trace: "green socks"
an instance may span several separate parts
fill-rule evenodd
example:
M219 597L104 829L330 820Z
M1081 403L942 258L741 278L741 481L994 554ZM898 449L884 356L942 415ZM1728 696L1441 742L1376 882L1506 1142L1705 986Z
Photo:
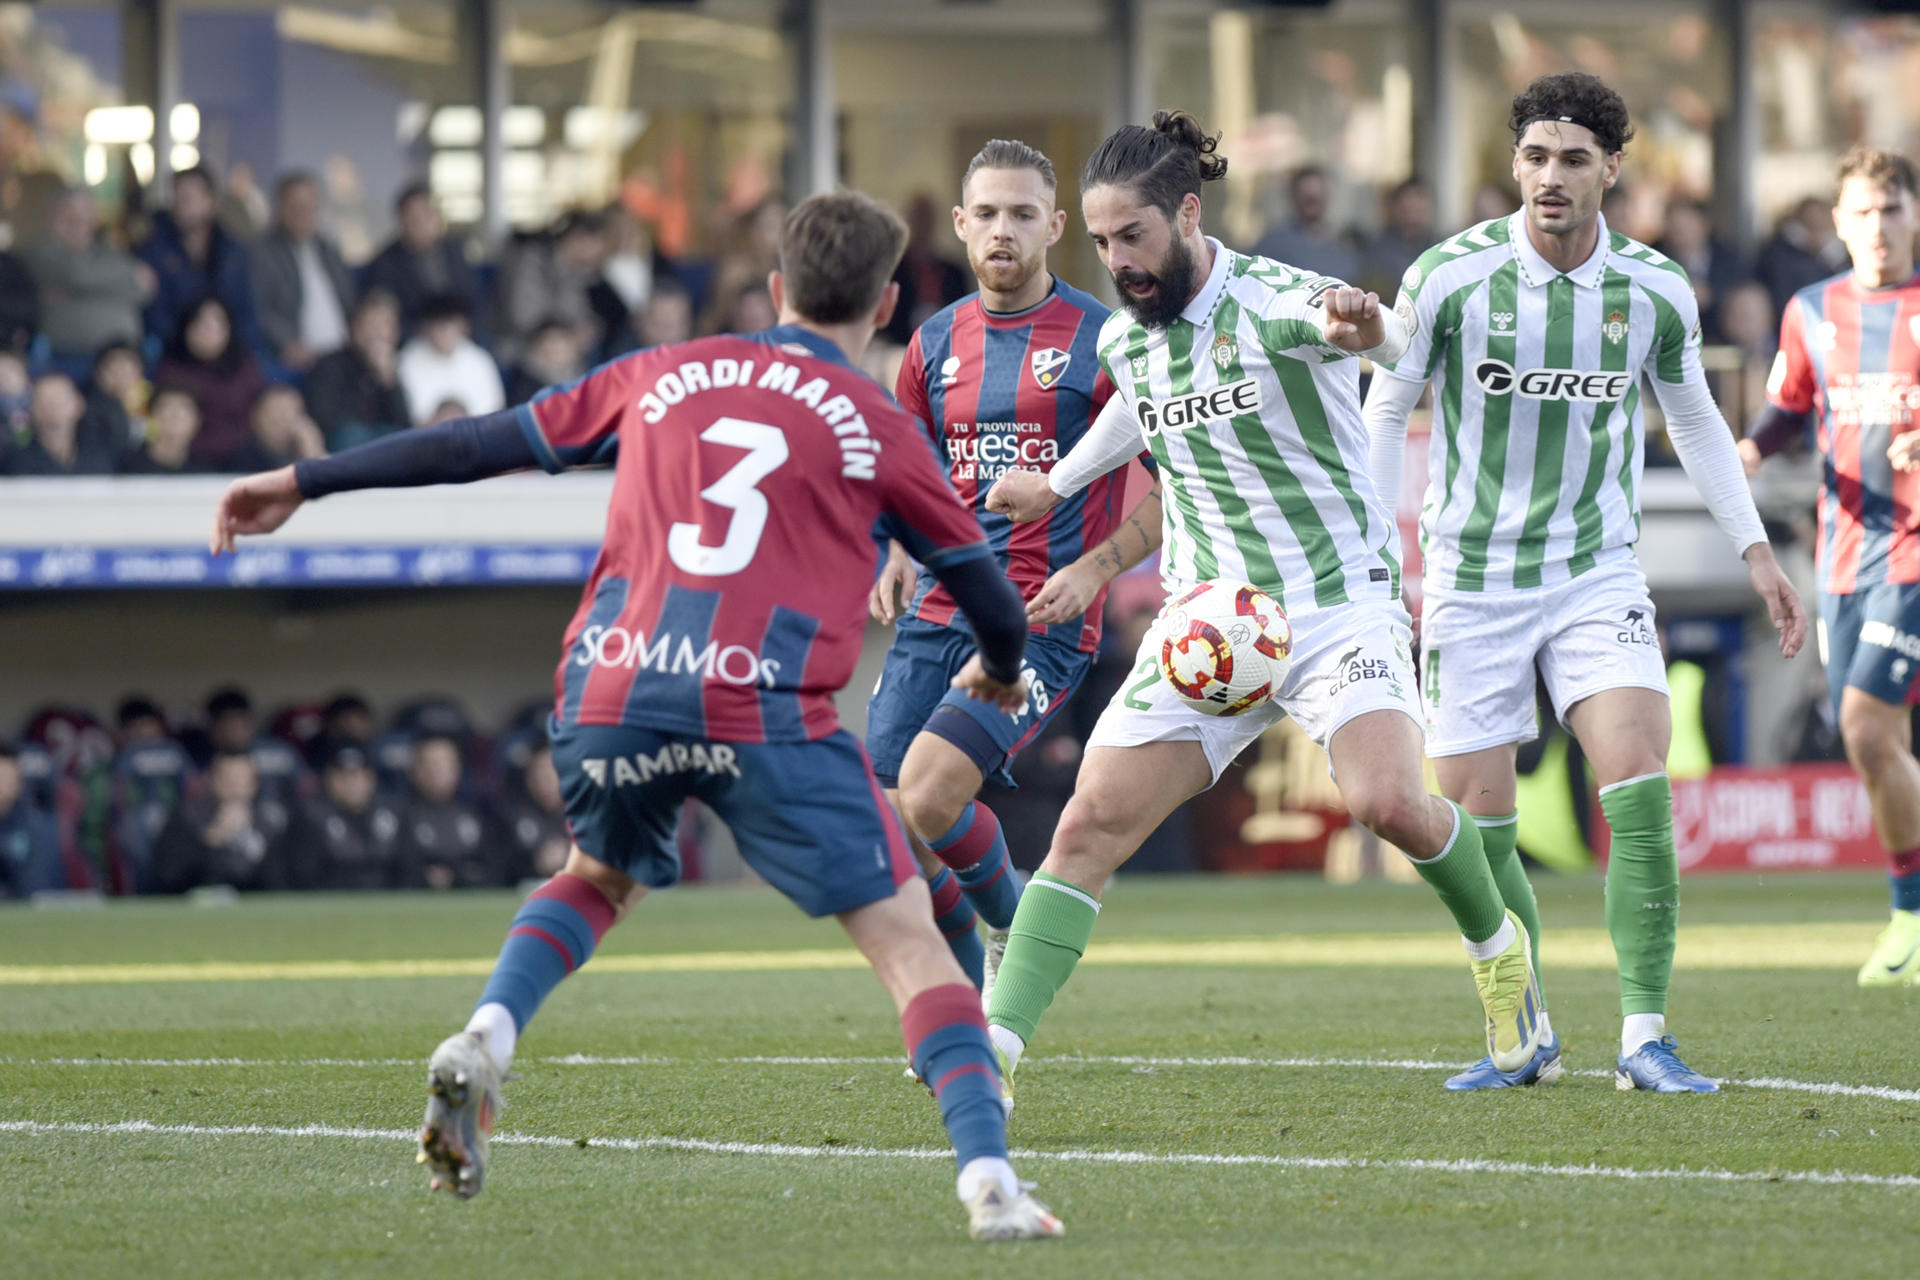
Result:
M1457 817L1454 835L1440 852L1428 860L1411 859L1421 877L1432 887L1453 916L1462 934L1471 942L1482 942L1494 936L1505 921L1505 905L1489 866L1478 825L1459 805L1448 802Z
M1612 832L1606 879L1606 920L1616 953L1623 1015L1665 1012L1675 950L1679 885L1672 821L1672 795L1668 777L1663 772L1601 788L1600 802Z
M1517 814L1510 813L1502 816L1474 815L1474 824L1478 827L1488 865L1506 908L1514 913L1529 934L1532 961L1537 983L1541 972L1539 956L1541 929L1536 898L1518 852L1518 833Z
M1035 872L1028 882L1012 921L1006 951L999 967L988 1014L989 1023L1012 1030L1024 1042L1030 1042L1041 1018L1071 975L1088 944L1100 908L1097 899L1080 888L1044 872Z

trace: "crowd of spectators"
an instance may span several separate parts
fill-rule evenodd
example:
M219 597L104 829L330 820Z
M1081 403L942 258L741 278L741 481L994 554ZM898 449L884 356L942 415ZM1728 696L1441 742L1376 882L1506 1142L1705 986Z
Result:
M349 263L322 224L325 192L314 174L284 175L271 198L222 188L206 167L174 173L167 206L108 229L93 194L82 187L52 196L42 225L0 259L0 477L241 472L348 447L390 432L498 410L626 353L711 332L757 332L777 319L764 281L775 260L784 206L776 196L724 216L713 256L668 260L656 251L646 225L624 206L569 213L541 232L515 236L490 263L474 263L426 185L409 185L395 198L395 236L363 265ZM1795 291L1847 267L1825 199L1809 196L1783 217L1757 254L1744 254L1716 227L1705 204L1677 199L1647 218L1648 205L1616 187L1605 205L1611 226L1648 241L1687 268L1699 299L1706 342L1733 349L1749 371L1763 370L1775 351L1780 311ZM1296 266L1349 280L1389 298L1420 251L1444 238L1430 187L1414 178L1384 192L1370 231L1337 221L1337 174L1310 164L1286 177L1283 208L1250 249ZM973 287L947 232L942 202L924 193L906 202L911 242L896 277L903 294L892 325L865 363L886 382L913 327ZM1489 187L1473 197L1476 218L1511 212L1512 197Z
M189 724L173 725L154 700L135 695L122 700L110 724L76 707L52 706L33 715L16 742L0 742L0 899L64 890L168 894L221 885L237 890L445 889L505 885L557 872L571 844L544 726L548 703L532 704L495 737L480 733L455 703L434 697L399 707L382 727L364 699L344 693L323 704L288 707L264 723L243 690L215 690Z
M488 263L474 262L425 185L409 185L395 198L395 235L364 264L350 263L322 224L324 193L319 177L298 171L280 178L268 207L256 189L223 188L210 168L174 172L166 205L107 227L92 191L80 187L50 196L45 223L0 256L0 477L234 472L354 445L386 433L501 409L621 354L706 333L758 331L777 321L764 280L773 263L786 207L776 197L723 217L715 256L670 261L656 252L646 226L623 206L569 213L541 232L517 235ZM959 295L945 286L939 304Z

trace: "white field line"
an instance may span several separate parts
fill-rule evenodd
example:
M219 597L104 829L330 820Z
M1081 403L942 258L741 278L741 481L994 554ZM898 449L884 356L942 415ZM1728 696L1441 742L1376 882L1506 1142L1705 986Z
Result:
M1110 1065L1152 1068L1378 1069L1402 1071L1458 1071L1468 1064L1418 1059L1204 1056L1063 1055L1030 1059L1028 1070L1055 1065ZM381 1068L422 1066L422 1060L407 1058L345 1058L263 1059L228 1057L182 1058L50 1058L0 1058L0 1065L119 1068ZM636 1066L736 1064L782 1066L816 1066L903 1065L904 1056L803 1056L765 1055L722 1057L711 1059L655 1055L610 1056L571 1054L519 1061L551 1066L618 1067ZM1721 1084L1754 1089L1920 1103L1920 1089L1759 1077L1746 1079L1719 1078ZM1578 1069L1568 1074L1594 1078L1611 1078L1615 1072L1605 1069Z
M1735 1170L1551 1164L1475 1159L1387 1159L1198 1153L1077 1150L1050 1152L1016 1149L1011 1156L1020 1160L1144 1166L1243 1166L1314 1171L1393 1171L1598 1179L1624 1181L1686 1181L1724 1183L1794 1183L1920 1189L1920 1176L1871 1174L1836 1170ZM951 1160L950 1150L929 1148L884 1148L735 1142L659 1137L577 1139L552 1135L500 1133L493 1136L494 1145L562 1148L583 1146L624 1151L663 1151L769 1157L854 1159ZM48 1135L329 1138L404 1143L417 1141L414 1131L321 1125L281 1126L162 1125L140 1120L111 1123L56 1122L0 1121L0 1133Z

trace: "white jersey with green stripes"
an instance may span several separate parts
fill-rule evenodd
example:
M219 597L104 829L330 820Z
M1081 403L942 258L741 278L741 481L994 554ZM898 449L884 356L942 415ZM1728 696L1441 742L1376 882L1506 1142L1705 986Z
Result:
M1164 490L1163 576L1173 591L1216 577L1250 582L1275 596L1290 614L1299 615L1355 600L1389 600L1398 596L1397 533L1366 472L1369 444L1359 411L1357 360L1323 341L1321 297L1340 282L1226 249L1212 239L1213 267L1202 290L1166 328L1143 326L1124 307L1111 314L1099 337L1101 360L1137 421L1161 472Z
M1523 211L1469 229L1425 252L1404 276L1396 309L1411 329L1411 347L1386 373L1410 381L1432 380L1435 411L1420 528L1428 584L1457 591L1500 591L1550 585L1579 576L1601 561L1628 556L1641 528L1638 497L1644 458L1642 375L1675 384L1700 376L1697 304L1684 269L1657 251L1608 229L1602 218L1594 256L1572 272L1560 273L1529 242Z

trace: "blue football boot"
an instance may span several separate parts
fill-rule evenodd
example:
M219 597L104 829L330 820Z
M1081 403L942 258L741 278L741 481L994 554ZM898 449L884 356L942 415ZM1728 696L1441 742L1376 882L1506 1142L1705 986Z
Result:
M1673 1035L1663 1035L1657 1040L1644 1043L1632 1053L1619 1056L1615 1080L1617 1091L1643 1090L1664 1093L1717 1093L1720 1087L1714 1080L1694 1071L1681 1061L1677 1054L1677 1043Z
M1464 1091L1550 1085L1559 1081L1564 1073L1560 1042L1556 1032L1553 1038L1540 1044L1531 1060L1517 1071L1503 1072L1494 1067L1490 1056L1447 1080L1444 1086L1450 1091Z

